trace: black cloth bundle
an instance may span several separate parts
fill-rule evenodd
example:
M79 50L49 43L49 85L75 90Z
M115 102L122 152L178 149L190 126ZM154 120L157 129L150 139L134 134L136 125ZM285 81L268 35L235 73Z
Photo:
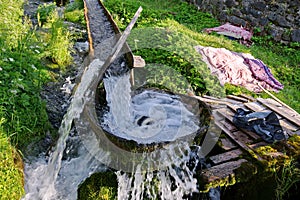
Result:
M238 108L233 118L233 123L234 123L236 127L245 128L243 129L249 130L256 133L257 134L265 141L269 143L271 143L282 140L286 139L284 132L275 113L271 111L265 112L254 112L245 110L241 108Z

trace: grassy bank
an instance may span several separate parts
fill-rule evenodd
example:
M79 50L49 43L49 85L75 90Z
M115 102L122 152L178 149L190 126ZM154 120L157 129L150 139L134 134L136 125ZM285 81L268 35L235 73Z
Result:
M70 52L70 48L72 44L70 40L70 35L64 26L55 9L50 10L46 15L42 15L49 10L47 6L39 8L40 14L36 16L39 20L39 26L33 26L31 22L24 14L23 6L25 1L17 1L1 0L0 9L1 14L0 19L0 79L0 142L0 199L20 199L24 192L23 185L22 162L18 151L25 148L29 143L37 140L44 136L51 128L46 111L45 103L40 97L41 86L55 77L51 71L63 69L70 64L72 60ZM40 16L46 16L43 22Z
M245 89L229 85L224 88L220 88L216 79L211 76L205 64L201 61L201 57L194 52L193 45L199 45L226 48L233 51L250 53L255 57L261 60L269 66L272 72L278 80L284 84L284 90L274 94L276 96L299 112L300 112L300 93L298 87L300 84L300 67L299 69L300 58L299 43L294 43L290 45L284 45L276 43L268 37L253 37L254 43L250 48L241 45L235 41L230 40L224 37L216 35L209 35L202 32L203 29L220 25L210 14L200 12L193 6L183 1L173 0L162 1L144 0L131 1L133 0L106 0L104 2L120 28L124 29L140 5L144 9L137 23L136 28L130 36L129 43L135 54L141 55L145 59L147 63L157 63L170 66L185 76L195 91L199 94L207 94L214 95L215 90L224 92L228 94L237 94L243 92L256 96L268 97L266 94L252 94Z

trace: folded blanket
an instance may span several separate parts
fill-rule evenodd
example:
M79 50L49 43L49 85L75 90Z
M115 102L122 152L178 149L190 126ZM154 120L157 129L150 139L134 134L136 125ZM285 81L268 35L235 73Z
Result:
M256 92L262 92L262 89L257 85L259 84L267 90L278 92L278 90L283 89L283 85L278 81L274 77L267 66L260 60L254 58L252 55L243 53L238 53L230 51L224 48L215 48L211 47L195 46L195 48L202 56L203 61L207 64L211 71L211 73L217 76L222 86L226 83L230 83L234 85L242 86L251 91Z

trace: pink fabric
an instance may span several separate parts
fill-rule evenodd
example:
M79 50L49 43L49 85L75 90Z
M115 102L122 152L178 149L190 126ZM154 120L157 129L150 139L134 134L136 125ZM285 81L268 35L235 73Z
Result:
M222 34L230 36L237 38L243 38L244 40L248 40L250 41L253 35L253 34L245 29L245 28L232 25L229 23L227 23L218 27L210 28L205 29L206 32L211 33L212 31L219 32L217 33Z
M251 91L256 92L262 92L262 89L257 85L259 84L263 87L268 90L277 92L279 88L274 86L267 83L267 81L261 80L256 77L250 69L248 64L245 61L245 59L251 59L249 60L256 59L252 55L248 54L232 52L224 48L215 48L211 47L195 46L195 48L202 56L203 61L207 64L211 71L211 73L217 76L222 86L226 83L230 83L238 86L242 86Z

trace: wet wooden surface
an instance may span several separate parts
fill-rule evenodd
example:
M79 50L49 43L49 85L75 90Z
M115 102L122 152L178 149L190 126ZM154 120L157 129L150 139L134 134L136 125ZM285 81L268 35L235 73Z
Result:
M252 162L252 159L259 161L263 161L256 151L257 148L268 145L270 145L262 140L260 136L253 132L236 127L233 123L233 117L237 108L241 108L253 111L254 112L264 112L273 111L278 116L280 124L288 137L294 134L300 135L300 114L292 110L271 98L265 99L260 98L256 99L245 95L237 96L230 95L222 99L213 98L208 96L203 96L201 100L206 102L213 110L215 123L220 129L221 133L221 137L219 138L218 145L222 148L222 152L214 155L210 155L208 159L211 161L212 165L210 168L203 170L202 175L203 180L207 181L208 184L214 181L219 181L223 179L227 179L234 175L235 169L239 168L242 163ZM276 154L280 155L285 152L279 152ZM252 158L247 161L247 157ZM244 154L248 156L241 156Z

